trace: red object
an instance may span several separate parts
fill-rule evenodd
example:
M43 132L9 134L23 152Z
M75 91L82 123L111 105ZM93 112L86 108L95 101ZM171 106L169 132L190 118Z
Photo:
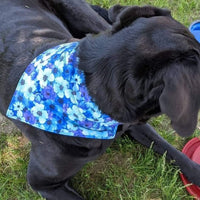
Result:
M193 138L185 145L182 151L185 155L187 155L190 159L199 164L200 164L200 139L196 138ZM186 186L187 191L193 196L196 198L194 199L200 200L200 187L197 186L193 184L192 185ZM185 177L182 173L180 175L182 180L185 186L186 185L191 184Z

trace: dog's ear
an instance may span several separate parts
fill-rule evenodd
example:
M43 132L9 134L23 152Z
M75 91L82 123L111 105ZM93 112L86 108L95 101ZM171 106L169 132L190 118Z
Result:
M191 76L192 69L198 66L194 64L192 60L195 58L190 57L187 62L191 62L192 65L186 67L189 69L186 71L179 71L178 67L179 68L184 68L183 63L171 66L174 67L174 70L169 71L165 74L164 79L164 88L161 95L159 99L160 108L162 113L166 114L171 120L171 124L173 128L179 135L184 137L189 136L193 133L195 129L197 124L199 105L200 105L199 100L200 96L199 95L199 81L195 76L195 72ZM187 57L184 58L187 59Z
M155 16L166 16L171 17L171 13L168 9L164 9L151 6L145 6L141 7L137 6L129 6L123 7L125 6L115 5L117 6L112 7L109 12L109 15L112 20L111 21L115 22L113 25L112 29L112 33L113 33L117 32L122 29L129 26L132 22L138 18L142 17L149 18Z
M117 17L119 14L121 12L125 9L131 6L123 6L118 4L116 5L115 5L108 10L108 16L111 22L114 23L117 19Z

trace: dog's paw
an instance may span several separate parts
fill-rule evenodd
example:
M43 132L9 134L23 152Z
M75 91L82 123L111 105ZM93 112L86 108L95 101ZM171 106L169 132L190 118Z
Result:
M181 168L181 171L185 177L186 177L188 181L200 187L200 165L190 160L183 168L182 170Z

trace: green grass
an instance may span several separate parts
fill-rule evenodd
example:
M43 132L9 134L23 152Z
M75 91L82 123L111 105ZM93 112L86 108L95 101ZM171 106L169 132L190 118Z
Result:
M138 144L134 143L127 139L125 140L120 139L115 142L112 148L108 149L107 154L105 154L97 161L89 165L75 177L74 184L84 196L87 200L105 200L109 199L116 200L137 200L160 199L170 200L185 199L191 199L191 197L186 193L184 188L179 179L179 170L173 167L165 161L165 156L159 157L153 153L151 149L145 149Z
M26 141L24 139L21 135L20 133L12 134L6 135L8 134L1 133L0 136L0 200L37 200L42 199L34 192L31 189L27 184L26 179L26 173L29 157L30 144Z
M103 155L96 161L88 164L74 177L72 184L87 200L106 200L110 199L115 200L148 200L152 199L177 200L187 200L192 199L185 190L179 176L179 169L174 167L170 163L166 163L165 155L159 156L150 149L145 148L139 144L131 141L128 138L116 140L112 147L108 148L105 154ZM26 142L19 132L15 134L1 134L0 139L0 199L5 200L42 200L42 198L31 190L26 181L26 173L30 144ZM174 138L173 143L176 137L171 133L168 134ZM152 123L159 123L156 118ZM157 124L158 128L164 124Z
M117 4L126 5L139 5L141 6L146 5L159 6L157 7L167 8L171 10L172 12L172 16L176 19L182 23L187 26L193 21L200 18L200 1L196 0L149 0L101 0L103 1L95 0L86 0L89 2L93 4L99 5L103 7L108 8L113 5Z
M107 149L106 153L94 162L87 164L74 178L72 184L87 200L188 200L192 198L185 190L179 176L179 169L174 167L170 163L166 163L165 156L159 156L153 153L151 149L147 149L140 145L127 139L117 139L111 147ZM26 181L26 170L28 165L30 144L24 140L20 133L10 134L0 133L0 200L43 200L39 195L31 190ZM191 22L200 18L200 1L198 0L141 0L104 0L100 1L94 0L87 0L91 3L100 5L107 8L118 3L125 5L151 5L168 8L172 11L172 15L179 21L188 27ZM164 115L151 120L151 123L160 134L168 141L177 148L181 149L188 139L183 139L176 135L170 127L169 122ZM196 135L199 135L199 130L196 130Z

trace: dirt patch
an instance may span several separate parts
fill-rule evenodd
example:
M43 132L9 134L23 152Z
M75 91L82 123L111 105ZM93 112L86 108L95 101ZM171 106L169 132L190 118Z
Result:
M10 133L8 134L13 133L20 132L18 128L9 120L0 114L0 134L3 133Z

